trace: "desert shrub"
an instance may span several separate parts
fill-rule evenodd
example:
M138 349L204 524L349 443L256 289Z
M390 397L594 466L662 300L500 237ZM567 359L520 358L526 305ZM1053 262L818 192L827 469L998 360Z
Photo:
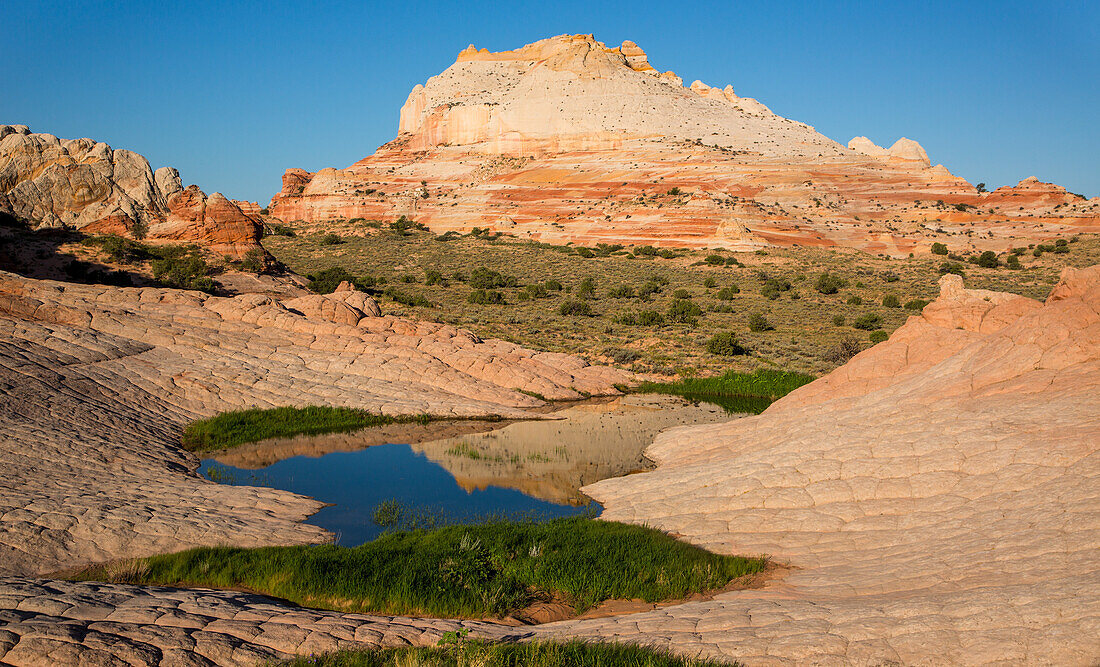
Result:
M266 268L266 259L264 250L261 248L252 248L246 252L244 258L236 265L243 271L256 274L262 273Z
M862 305L862 298L856 295L852 295L847 300L847 305Z
M633 324L640 326L658 326L664 324L665 320L664 316L659 312L652 310L643 310L632 316Z
M707 277L704 281L704 287L709 289L714 287L718 284L714 277Z
M704 261L708 264L716 266L723 266L725 263L725 259L722 255L714 254L706 256Z
M562 291L563 287L562 283L555 279L549 279L544 282L544 286L546 290L551 291Z
M924 307L930 303L928 300L918 299L915 299L908 301L904 304L904 308L908 310L921 311Z
M391 287L385 290L384 294L395 302L408 306L425 307L430 307L433 305L422 295L405 293Z
M642 246L638 246L633 249L634 255L639 256L649 256L651 257L657 255L658 251L656 248L650 245L644 245Z
M707 307L708 312L729 313L735 312L733 307L728 304L711 304Z
M524 294L530 299L544 298L550 296L547 290L542 284L528 284L524 289Z
M726 266L742 266L741 262L735 257L732 256L727 258L725 262Z
M1007 256L1005 263L1007 268L1013 270L1018 270L1022 268L1018 256L1014 254Z
M1000 266L1000 262L998 259L997 254L993 251L985 251L977 258L976 263L979 266L985 268L996 268Z
M832 320L834 325L839 326L843 326L845 322L845 316L839 314L834 316Z
M297 235L294 229L287 225L283 224L276 224L264 228L265 235L273 236L294 237Z
M897 296L893 295L887 295L883 297L882 304L884 307L895 308L899 308L901 305L899 300Z
M613 253L620 251L624 246L620 244L614 244L598 243L596 247L593 251L593 254L598 257L609 257Z
M748 319L748 325L751 332L763 332L773 329L772 326L763 314L759 313L752 313Z
M881 330L870 331L869 337L870 343L876 344L887 340L889 336L885 331Z
M576 253L583 258L592 258L596 255L593 251L585 247L581 246L576 248Z
M882 320L881 316L876 313L866 313L855 320L852 326L858 329L870 331L881 328Z
M149 230L148 223L141 219L138 219L132 223L129 230L131 235L134 239L141 240L145 239Z
M658 256L664 259L672 259L676 257L676 253L672 250L667 248L659 251Z
M895 273L891 271L887 271L883 273L882 272L881 276L884 282L891 283L899 281L900 277Z
M580 316L591 317L595 315L591 308L590 304L586 301L575 299L568 299L559 306L558 313L564 316Z
M311 291L321 294L327 294L333 292L340 283L344 281L354 281L354 276L341 267L333 267L316 273L306 275L310 282L308 286Z
M467 282L471 288L487 290L506 287L515 287L518 283L517 279L513 276L506 276L497 271L488 269L487 267L482 266L474 269L471 273Z
M591 277L585 277L578 286L576 293L576 297L583 299L589 299L594 297L596 284L595 279Z
M677 196L681 194L682 192L680 188L678 187L674 187L670 189L669 189L666 194L672 196Z
M663 276L655 275L648 278L638 292L638 297L643 300L647 300L651 295L662 291L664 286L668 284L668 279Z
M953 274L961 276L965 276L965 273L963 265L959 263L947 262L943 262L937 271L942 275L949 274Z
M679 298L674 298L670 304L667 313L667 319L672 322L694 325L697 324L697 318L703 314L702 310L699 306L689 299Z
M608 295L612 298L633 298L635 295L635 290L633 286L624 284L609 290Z
M422 223L418 223L414 222L405 215L401 215L397 220L389 224L389 229L403 236L408 235L410 229L417 229L423 231L428 231L428 228Z
M826 295L835 294L841 289L848 286L848 281L839 276L824 272L819 277L815 284L816 291Z
M150 247L130 239L125 238L116 234L107 234L107 235L88 237L82 241L82 245L94 245L99 247L112 262L128 264L139 262L154 256Z
M781 292L790 290L792 286L789 281L769 277L765 280L760 292L762 295L771 300L775 300L779 298Z
M153 260L152 265L154 279L160 284L171 287L196 290L213 293L217 285L209 276L210 268L204 259L198 255L197 250L181 256L171 256Z
M733 300L735 296L740 292L739 288L735 285L730 285L718 291L717 298L724 300Z
M503 294L497 290L475 289L468 295L467 299L468 303L483 305L501 305L506 304Z
M693 298L691 294L688 290L683 288L679 288L674 291L672 295L674 299L688 299Z
M934 254L944 256L948 254L948 249L946 245L939 242L934 242L931 247L931 252Z
M722 356L735 356L748 354L748 350L740 344L738 340L734 334L730 332L721 332L714 335L708 340L706 348L709 353Z
M615 348L605 350L603 354L617 364L623 365L631 363L639 359L640 355L637 351Z
M859 341L853 338L845 338L837 345L830 348L825 352L824 357L827 361L838 364L845 363L861 351L862 347Z
M445 287L449 285L441 272L437 270L425 270L425 285L431 286L433 285L437 285Z
M344 243L343 237L335 233L329 233L324 235L323 235L319 241L319 245L326 246L338 245Z
M420 282L417 277L411 274L403 274L400 278L400 282L407 284L412 284Z

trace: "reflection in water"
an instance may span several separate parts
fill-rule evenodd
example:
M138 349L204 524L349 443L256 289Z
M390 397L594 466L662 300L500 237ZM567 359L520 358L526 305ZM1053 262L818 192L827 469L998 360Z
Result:
M480 517L502 515L528 515L539 518L552 518L582 513L586 508L552 503L528 496L516 490L494 487L469 492L460 487L446 470L404 444L386 444L352 452L333 452L321 457L298 456L280 461L259 471L229 468L212 460L205 461L199 471L204 474L213 466L239 483L249 484L260 475L266 485L299 493L333 504L324 508L306 521L335 533L338 545L353 546L374 539L385 530L373 522L373 511L382 501L394 499L407 506L433 508L454 522L470 521Z
M468 490L482 489L492 486L512 488L551 502L584 505L590 501L578 490L589 483L646 469L651 465L643 456L643 451L660 431L680 425L728 421L730 416L719 407L703 403L696 405L676 397L653 395L631 395L607 401L578 404L554 413L561 420L516 422L498 430L414 445L413 449L421 451L451 472L459 485Z
M695 404L677 397L657 395L632 395L573 404L551 414L555 419L512 422L436 422L425 425L405 424L373 428L354 433L276 439L216 453L199 469L229 483L261 483L307 495L332 504L308 520L337 534L340 544L355 545L376 537L383 529L372 522L372 510L382 501L395 498L410 507L432 507L455 519L492 515L529 514L548 518L582 513L590 501L578 490L584 485L648 468L648 462L641 454L658 432L674 426L727 421L732 417L720 407L706 403Z

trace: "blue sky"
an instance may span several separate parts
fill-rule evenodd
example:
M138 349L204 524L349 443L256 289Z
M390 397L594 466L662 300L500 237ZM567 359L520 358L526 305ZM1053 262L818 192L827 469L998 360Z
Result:
M281 173L288 167L348 166L395 136L399 109L412 86L445 69L467 43L500 51L561 33L592 33L607 44L637 41L656 68L722 87L729 82L740 95L757 98L782 115L808 123L841 143L860 133L885 146L904 135L921 142L932 159L972 182L1000 186L1034 174L1088 196L1100 195L1100 2L750 2L556 2L552 3L356 2L93 2L34 0L6 5L0 33L0 123L20 123L67 138L88 136L145 154L153 166L179 167L184 181L237 198L265 201L279 188Z

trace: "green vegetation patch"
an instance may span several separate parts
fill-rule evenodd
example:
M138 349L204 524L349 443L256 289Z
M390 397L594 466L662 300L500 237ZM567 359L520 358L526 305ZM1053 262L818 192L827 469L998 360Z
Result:
M436 419L428 415L395 417L352 408L317 406L309 406L304 408L284 407L269 409L251 409L224 413L212 418L193 422L186 427L181 439L182 446L189 451L206 451L222 449L271 438L353 431L368 427L396 423L418 422L423 423Z
M214 270L201 255L199 246L193 244L185 245L151 245L112 234L85 237L81 242L83 246L98 247L110 261L130 265L150 263L154 280L161 286L203 291L212 294L216 289L218 284L209 276Z
M680 599L695 593L722 588L736 578L763 571L767 559L716 555L650 528L572 516L543 522L497 522L388 533L359 547L311 546L253 548L200 548L133 561L128 568L95 567L80 574L79 579L124 581L129 583L243 589L279 597L304 606L345 611L447 617L501 617L516 612L548 594L562 596L581 612L609 599L642 599L649 602Z
M702 400L718 404L732 412L745 412L755 414L761 412L773 401L814 380L813 376L795 372L758 369L752 373L729 371L722 375L713 377L692 377L669 383L645 382L636 390L641 393L659 393L680 395L691 400Z
M693 658L683 658L661 649L622 644L574 640L567 642L539 641L520 643L493 643L465 638L466 632L449 634L435 647L408 647L346 651L294 659L282 664L292 667L465 667L476 665L486 667L593 667L729 667L729 663Z

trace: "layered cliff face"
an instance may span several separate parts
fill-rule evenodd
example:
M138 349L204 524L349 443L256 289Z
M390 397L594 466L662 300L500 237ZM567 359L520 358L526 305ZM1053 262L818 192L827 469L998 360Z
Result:
M933 166L920 144L903 137L887 150L860 136L844 147L804 124L781 117L756 100L697 81L686 87L673 72L659 73L634 42L611 48L587 35L555 37L499 54L468 47L445 72L414 88L401 111L398 138L347 169L288 170L270 208L277 218L321 223L338 218L392 219L406 214L438 231L467 231L476 226L552 242L622 242L747 250L770 245L846 246L895 255L924 250L935 240L955 247L1004 248L1020 241L1080 231L1100 231L1100 199L1086 200L1053 185L1023 183L1000 196L981 193L940 165Z
M144 226L148 238L196 242L216 253L238 258L259 245L261 228L259 218L218 193L208 196L196 186L183 187L178 171L169 167L161 167L154 172L145 157L131 151L113 149L107 144L89 139L62 140L50 134L34 133L23 125L0 125L0 210L28 222L34 227L69 227L89 232L136 234Z

